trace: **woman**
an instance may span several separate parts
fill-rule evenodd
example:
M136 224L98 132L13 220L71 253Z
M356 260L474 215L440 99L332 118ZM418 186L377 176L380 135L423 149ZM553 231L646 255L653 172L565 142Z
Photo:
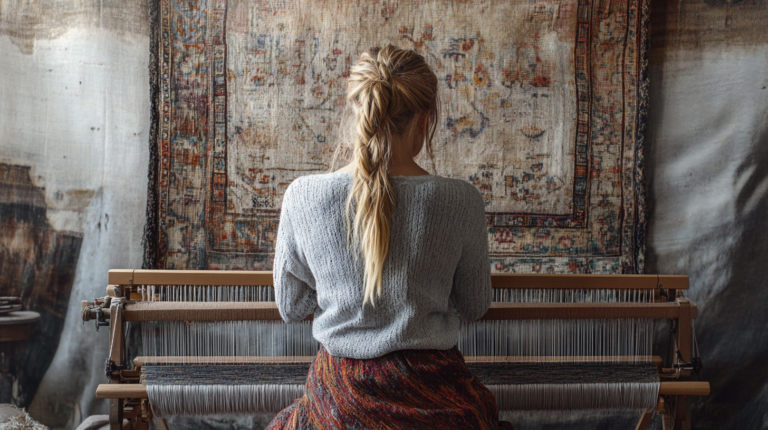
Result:
M274 263L276 301L283 320L295 323L314 313L313 334L322 346L310 369L305 395L279 414L267 429L512 429L510 423L499 423L494 396L471 375L455 345L460 321L475 321L487 311L491 300L490 271L483 198L470 183L429 174L413 160L425 142L430 156L437 116L437 78L419 54L390 46L365 52L350 70L347 99L354 122L351 144L354 159L346 167L332 173L299 177L287 188L283 202Z

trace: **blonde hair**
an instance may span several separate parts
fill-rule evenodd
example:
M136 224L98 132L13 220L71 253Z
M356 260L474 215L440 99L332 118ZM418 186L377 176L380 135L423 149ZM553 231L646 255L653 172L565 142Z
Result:
M374 298L381 295L384 263L389 251L390 227L392 207L395 203L395 197L388 171L391 154L391 144L394 137L412 138L416 127L416 117L426 112L426 153L432 158L432 144L437 122L437 78L422 56L411 50L404 50L390 45L383 48L372 48L362 53L358 61L351 67L348 82L347 105L350 110L350 134L348 144L352 153L353 181L346 208L347 230L347 240L360 246L364 262L364 304L370 302L374 306ZM350 222L350 215L354 211L354 223Z

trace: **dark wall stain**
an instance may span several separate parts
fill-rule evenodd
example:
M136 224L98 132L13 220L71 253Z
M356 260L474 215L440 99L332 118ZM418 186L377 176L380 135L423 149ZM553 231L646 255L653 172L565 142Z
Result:
M721 50L731 46L754 46L768 43L768 1L762 0L651 0L651 14L649 26L650 36L650 63L661 62L671 52L682 49L703 50L709 48Z
M148 35L148 10L146 1L138 0L84 0L80 1L62 0L19 0L9 4L4 4L0 13L0 35L8 35L16 46L25 54L33 54L35 39L54 39L74 28L105 28L121 34L129 34Z
M20 296L25 309L38 312L42 315L36 333L24 344L16 350L17 375L19 390L17 406L28 407L42 378L52 361L57 348L63 327L82 242L82 234L55 230L49 225L46 216L47 209L43 190L35 186L30 180L29 167L0 163L0 295Z

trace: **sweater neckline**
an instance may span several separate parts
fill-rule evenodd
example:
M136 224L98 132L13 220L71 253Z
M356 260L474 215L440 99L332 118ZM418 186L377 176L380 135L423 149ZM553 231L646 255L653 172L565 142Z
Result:
M428 174L423 175L394 175L390 176L390 179L399 182L419 182L437 177L436 175ZM352 173L348 172L340 172L332 172L335 174L339 174L344 175L350 178L352 177Z

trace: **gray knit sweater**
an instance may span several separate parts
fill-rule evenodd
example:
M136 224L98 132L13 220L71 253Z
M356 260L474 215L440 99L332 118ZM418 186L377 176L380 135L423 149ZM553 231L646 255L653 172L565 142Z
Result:
M375 299L375 306L363 305L363 260L359 251L350 251L346 245L345 204L352 182L352 175L344 171L300 177L290 184L284 196L275 252L274 273L276 300L282 318L287 322L297 322L314 312L313 336L334 356L362 359L378 357L393 351L407 349L451 349L456 343L460 320L471 321L480 318L489 307L491 299L490 269L483 198L468 182L431 175L391 177L397 200L392 212L390 247L383 269L382 295Z

